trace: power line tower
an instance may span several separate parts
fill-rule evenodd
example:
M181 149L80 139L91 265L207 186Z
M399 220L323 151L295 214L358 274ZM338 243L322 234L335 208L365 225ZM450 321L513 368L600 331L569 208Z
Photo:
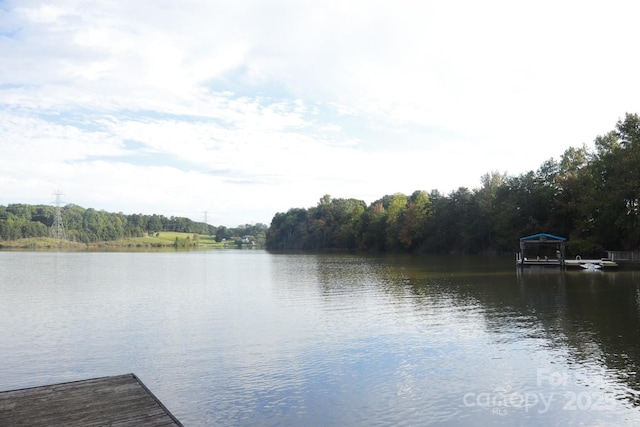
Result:
M50 237L60 240L66 240L66 235L62 218L61 211L62 199L63 193L59 191L53 194L56 196L55 205L56 205L55 212L54 221L51 227L50 232Z
M204 211L204 234L207 235L209 234L208 219L208 212L206 211Z

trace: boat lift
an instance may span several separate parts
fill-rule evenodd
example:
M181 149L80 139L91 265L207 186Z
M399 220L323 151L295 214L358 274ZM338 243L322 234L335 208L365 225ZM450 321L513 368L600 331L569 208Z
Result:
M554 267L565 268L565 248L567 239L562 237L546 233L539 233L534 235L520 238L520 251L516 256L516 263L520 268L529 267ZM529 254L531 246L538 248L538 252L533 257ZM551 253L555 249L555 251Z
M516 256L516 265L522 269L526 267L547 268L574 269L595 270L614 269L619 266L616 262L608 258L596 259L583 259L578 255L575 259L567 260L565 256L566 238L546 233L541 233L520 238L520 251ZM537 251L532 257L530 254L532 245Z

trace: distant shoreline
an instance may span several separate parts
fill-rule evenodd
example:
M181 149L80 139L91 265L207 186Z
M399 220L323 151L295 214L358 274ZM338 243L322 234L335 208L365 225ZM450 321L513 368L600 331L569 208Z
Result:
M247 245L239 245L234 242L216 242L213 236L193 234L192 233L160 232L153 236L136 237L107 241L102 241L89 243L75 242L67 240L61 240L45 237L24 238L15 240L0 241L0 250L68 250L73 251L113 249L215 249L246 247Z

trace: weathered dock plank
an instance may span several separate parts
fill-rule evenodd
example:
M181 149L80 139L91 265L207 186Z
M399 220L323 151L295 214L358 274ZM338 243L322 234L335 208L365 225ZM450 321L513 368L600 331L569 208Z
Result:
M8 391L0 393L0 426L70 426L120 426L183 426L134 374L100 378Z

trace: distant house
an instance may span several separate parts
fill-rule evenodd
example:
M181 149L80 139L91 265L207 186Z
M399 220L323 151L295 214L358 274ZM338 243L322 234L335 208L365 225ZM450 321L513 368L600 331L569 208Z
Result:
M255 243L254 237L250 235L245 235L241 237L241 240L242 244L250 244L254 245Z

